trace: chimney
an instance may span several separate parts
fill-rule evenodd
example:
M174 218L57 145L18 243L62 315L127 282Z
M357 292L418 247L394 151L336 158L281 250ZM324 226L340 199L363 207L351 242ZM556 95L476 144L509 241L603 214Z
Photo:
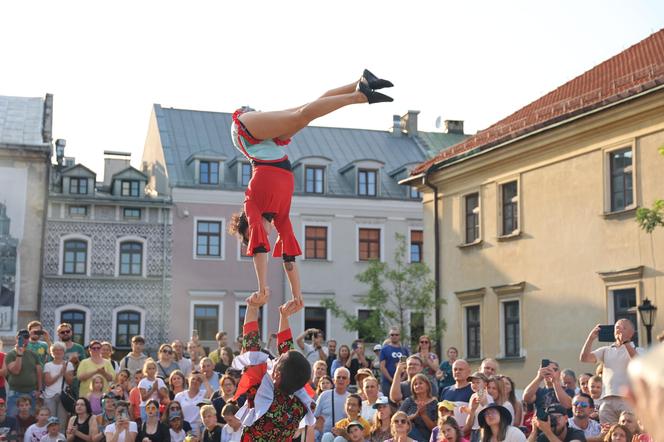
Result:
M418 135L418 115L421 111L413 110L409 110L401 119L401 124L402 130L404 130L410 137L414 137Z
M392 134L395 137L400 137L402 134L402 126L401 117L398 115L393 115Z
M111 180L113 175L130 166L131 153L114 151L104 151L104 180L103 185L108 188L111 184Z
M455 134L464 134L464 120L444 120L444 133Z

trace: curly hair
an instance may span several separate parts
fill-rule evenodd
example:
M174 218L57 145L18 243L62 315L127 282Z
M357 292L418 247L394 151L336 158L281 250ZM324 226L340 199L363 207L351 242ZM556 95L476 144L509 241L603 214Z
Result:
M240 239L245 246L249 244L248 231L248 226L249 228L248 220L244 211L243 211L232 214L228 227L228 233Z

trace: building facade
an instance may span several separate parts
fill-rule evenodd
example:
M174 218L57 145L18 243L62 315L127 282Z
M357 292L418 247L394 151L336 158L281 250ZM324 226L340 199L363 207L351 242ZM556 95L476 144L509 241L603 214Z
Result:
M33 98L0 96L0 337L12 343L16 330L37 317L40 299L42 244L48 187L52 134L53 97L49 94L42 98Z
M420 184L424 201L424 243L434 243L434 224L437 220L440 231L438 247L426 249L425 261L433 265L437 252L440 272L440 294L448 303L441 309L448 325L443 344L458 346L462 357L478 362L486 356L499 359L502 372L513 375L518 386L525 386L535 376L541 359L547 358L579 371L594 371L592 366L578 362L579 353L589 332L597 324L612 324L619 318L630 318L638 328L638 344L645 346L645 330L635 308L647 298L661 309L664 304L664 228L647 235L635 221L635 211L664 196L664 159L658 152L664 142L664 30L646 39L418 167L404 184ZM434 193L421 184L427 176L438 192L438 213L434 213ZM664 328L661 314L654 325L656 334Z
M358 335L348 331L319 302L332 297L347 311L362 314L357 298L368 290L354 276L366 268L369 259L392 260L395 232L405 235L416 259L422 256L422 211L419 192L398 185L398 180L407 176L410 169L423 160L431 147L417 135L417 112L409 112L403 119L397 116L394 131L383 131L337 128L309 127L298 133L287 149L295 178L295 193L290 217L304 256L298 258L305 309L291 323L295 334L309 327L321 328L329 335L347 343ZM172 195L174 205L173 288L171 314L179 313L185 320L172 324L172 334L187 337L195 328L206 345L214 346L214 335L219 329L228 332L232 340L240 334L247 297L257 288L253 264L236 238L225 233L232 214L241 210L246 187L251 177L251 165L232 145L230 132L231 114L166 108L155 105L151 117L143 158L153 188L159 193ZM278 321L278 305L292 296L279 259L270 258L268 279L272 300L261 314L263 334L276 330ZM432 137L441 145L465 137L462 132Z
M96 182L96 173L72 160L63 158L63 151L58 151L58 164L53 167L53 178L48 202L43 269L43 293L41 307L41 319L47 330L54 330L61 321L73 324L75 339L83 344L92 339L110 340L115 347L121 350L129 350L132 335L144 334L149 350L169 340L171 275L172 220L170 199L145 192L148 177L130 165L130 155L119 152L105 152L104 182Z

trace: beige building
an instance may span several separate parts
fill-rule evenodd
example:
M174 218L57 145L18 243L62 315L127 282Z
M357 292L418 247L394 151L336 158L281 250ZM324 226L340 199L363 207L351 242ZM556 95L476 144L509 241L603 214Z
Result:
M638 324L639 344L645 347L645 330L635 308L646 298L664 310L664 228L647 235L634 220L637 207L650 207L655 199L664 197L664 158L657 152L664 144L664 29L418 167L403 183L420 184L424 202L424 245L436 244L435 219L439 228L437 247L425 246L425 261L440 270L439 295L448 302L441 310L447 324L442 346L458 346L461 356L477 362L486 357L495 357L501 362L501 372L512 375L518 387L523 389L536 373L542 358L548 358L577 371L593 371L594 366L578 362L579 352L590 329L597 324L612 324L617 318L628 317ZM664 330L664 318L661 311L653 329L653 336ZM438 201L436 214L433 190L423 184L426 180L435 187Z

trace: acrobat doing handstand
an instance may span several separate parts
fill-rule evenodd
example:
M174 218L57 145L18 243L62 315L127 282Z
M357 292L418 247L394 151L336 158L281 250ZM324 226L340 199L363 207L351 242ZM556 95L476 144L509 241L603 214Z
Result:
M294 186L294 178L285 147L290 143L292 137L315 119L352 104L389 102L393 99L375 90L394 86L391 82L377 77L366 69L359 81L328 91L319 98L302 106L282 111L260 112L245 107L234 112L231 130L233 143L252 164L252 177L247 188L242 212L234 214L229 225L229 233L237 235L247 247L247 255L252 256L258 283L258 292L265 292L267 275L267 254L270 249L268 234L272 226L277 229L278 235L272 256L283 258L285 270L294 298L301 299L301 292L299 275L294 258L302 253L294 234L289 215Z

